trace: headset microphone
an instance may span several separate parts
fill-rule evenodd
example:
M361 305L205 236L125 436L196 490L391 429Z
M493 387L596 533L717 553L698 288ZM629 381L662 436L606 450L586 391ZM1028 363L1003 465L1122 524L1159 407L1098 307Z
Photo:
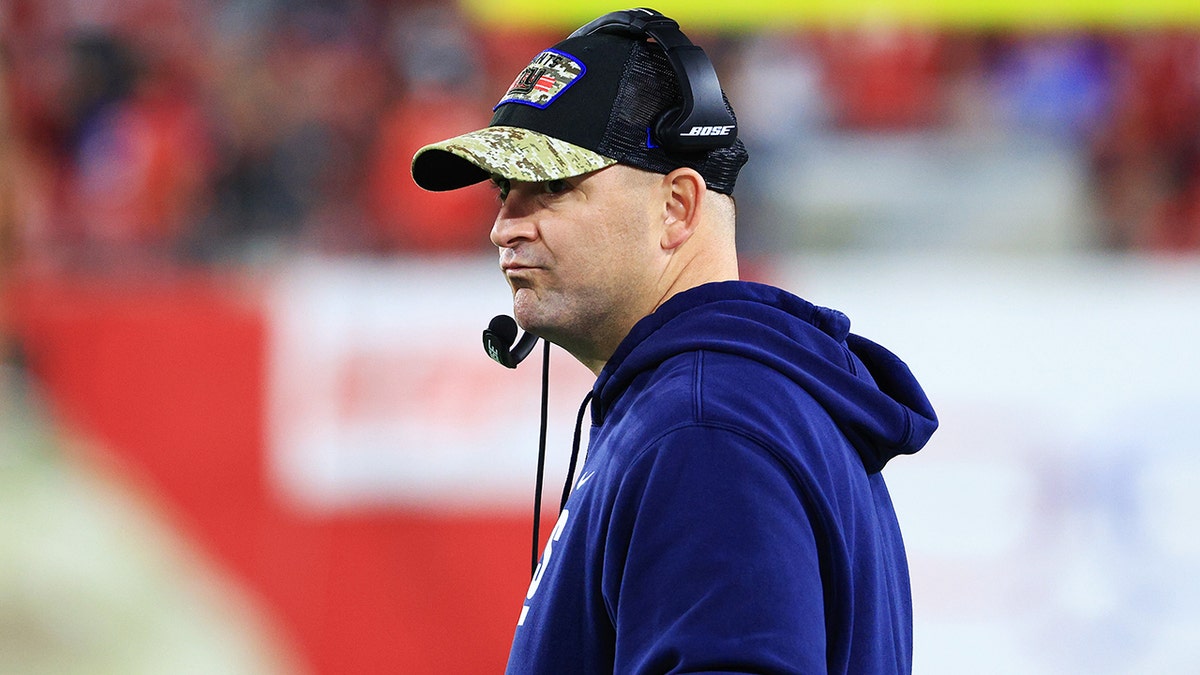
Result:
M514 319L506 315L498 315L492 319L482 336L484 348L489 357L507 368L514 368L530 354L538 339L536 335L527 332L517 341L518 327Z

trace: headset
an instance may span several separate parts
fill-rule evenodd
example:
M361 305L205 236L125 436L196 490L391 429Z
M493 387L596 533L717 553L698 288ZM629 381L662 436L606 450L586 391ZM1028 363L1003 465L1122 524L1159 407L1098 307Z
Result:
M681 153L698 153L735 145L738 130L736 121L726 105L715 69L703 50L688 39L681 31L677 22L652 9L637 8L608 13L586 24L571 34L571 38L601 33L613 33L639 39L651 39L662 48L676 75L682 99L681 104L662 113L656 121L652 132L654 141L668 152ZM494 317L483 334L483 346L489 357L507 368L514 368L531 353L539 337L527 332L517 340L518 328L514 319L504 314Z
M682 33L677 22L652 9L637 8L612 12L593 20L571 34L571 38L603 32L619 34L639 39L649 38L662 47L676 75L683 101L679 106L667 110L657 119L653 132L654 140L669 152L692 153L733 146L737 138L737 123L726 105L715 69L703 50L692 42Z

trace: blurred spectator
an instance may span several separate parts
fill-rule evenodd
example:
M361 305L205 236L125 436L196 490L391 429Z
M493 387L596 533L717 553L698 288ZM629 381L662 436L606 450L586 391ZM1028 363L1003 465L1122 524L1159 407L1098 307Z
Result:
M900 129L927 126L937 121L940 101L940 74L942 37L930 30L880 25L868 25L846 30L832 30L820 35L820 40L836 122L845 127L861 129Z
M16 228L17 208L15 203L17 191L17 141L11 113L12 90L11 83L11 64L4 46L0 42L0 415L6 404L4 373L14 350L10 342L12 331L8 291L13 264L17 255ZM0 14L0 26L5 18Z
M487 124L489 102L482 94L483 83L489 81L479 43L457 11L444 7L423 7L411 12L395 14L389 39L390 53L403 90L382 116L368 180L369 200L381 242L388 250L421 253L482 251L491 248L486 235L495 213L496 201L486 186L442 194L434 198L417 187L410 176L411 159L419 148L434 139L447 138Z
M16 132L12 118L12 99L11 64L7 53L2 49L4 45L0 42L0 288L3 287L5 277L16 254L16 208L17 145ZM3 309L0 307L0 336L3 336Z
M192 247L204 254L235 252L245 248L285 251L299 248L333 253L369 249L372 230L362 209L360 190L369 148L376 131L378 111L387 96L385 66L375 46L378 30L366 5L307 2L279 6L263 21L264 35L227 36L220 58L223 66L214 83L220 106L216 114L220 129L220 163L214 178L214 206ZM236 20L228 18L221 25L241 30ZM236 4L237 16L244 16L245 7Z
M1197 187L1200 182L1200 35L1189 33L1139 31L1110 37L1119 62L1113 74L1115 100L1105 128L1092 149L1098 198L1105 211L1104 234L1108 245L1115 248L1135 248L1162 251L1200 251L1200 222L1198 218Z
M994 100L1003 124L1018 133L1055 136L1083 144L1094 138L1111 107L1112 98L1111 57L1103 41L1081 34L1037 34L1010 38L999 43L986 75L994 90Z
M773 31L749 36L731 56L726 88L731 100L736 102L740 135L751 150L751 160L742 171L738 187L739 230L737 235L742 267L753 267L756 258L785 250L788 244L785 232L790 225L788 216L778 205L778 195L772 194L769 178L787 169L797 156L805 156L805 145L822 129L830 126L833 107L826 78L826 66L814 36L790 31Z
M200 211L211 160L211 148L204 118L181 75L170 70L166 60L151 60L144 52L138 62L125 44L107 35L83 36L75 45L77 65L71 91L78 94L69 135L69 179L73 198L69 217L78 223L78 231L70 233L69 243L86 250L88 255L166 255Z
M410 176L411 158L420 147L434 138L447 138L487 124L488 117L479 113L487 109L485 105L448 92L422 92L400 100L383 118L369 182L372 212L377 222L381 243L390 251L420 253L490 251L487 234L496 211L496 199L486 184L431 198L413 183Z
M102 18L112 25L74 24L80 14L60 2L35 3L18 2L3 38L13 56L14 122L20 166L16 223L24 260L33 264L66 265L127 263L164 257L201 205L206 171L204 117L195 100L195 88L186 71L177 67L187 60L144 49L122 34L157 34L141 30L138 20L155 16L131 11L127 16L104 15L93 7L87 21ZM167 15L166 25L180 25Z

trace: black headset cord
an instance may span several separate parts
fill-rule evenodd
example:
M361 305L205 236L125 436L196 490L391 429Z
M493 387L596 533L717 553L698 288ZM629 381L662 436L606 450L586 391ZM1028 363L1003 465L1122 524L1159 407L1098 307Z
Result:
M539 438L538 463L536 477L531 562L531 580L537 572L542 493L544 482L544 471L548 417L549 359L550 345L549 341L544 341L542 379L541 416ZM571 455L561 498L559 514L564 510L572 486L581 444L582 424L587 408L593 397L593 392L589 390L578 410L574 432Z
M544 481L544 471L548 417L549 361L550 363L550 344L549 340L543 340L544 345L542 370L539 444L535 491L533 523L531 574L531 580L536 574L538 561L542 490Z

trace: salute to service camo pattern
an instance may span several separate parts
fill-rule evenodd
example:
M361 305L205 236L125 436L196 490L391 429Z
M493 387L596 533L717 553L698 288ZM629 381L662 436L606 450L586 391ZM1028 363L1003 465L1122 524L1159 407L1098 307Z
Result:
M498 126L490 127L445 141L425 148L444 150L466 158L493 175L515 181L538 182L567 178L595 171L617 163L615 160L558 139L517 127Z

